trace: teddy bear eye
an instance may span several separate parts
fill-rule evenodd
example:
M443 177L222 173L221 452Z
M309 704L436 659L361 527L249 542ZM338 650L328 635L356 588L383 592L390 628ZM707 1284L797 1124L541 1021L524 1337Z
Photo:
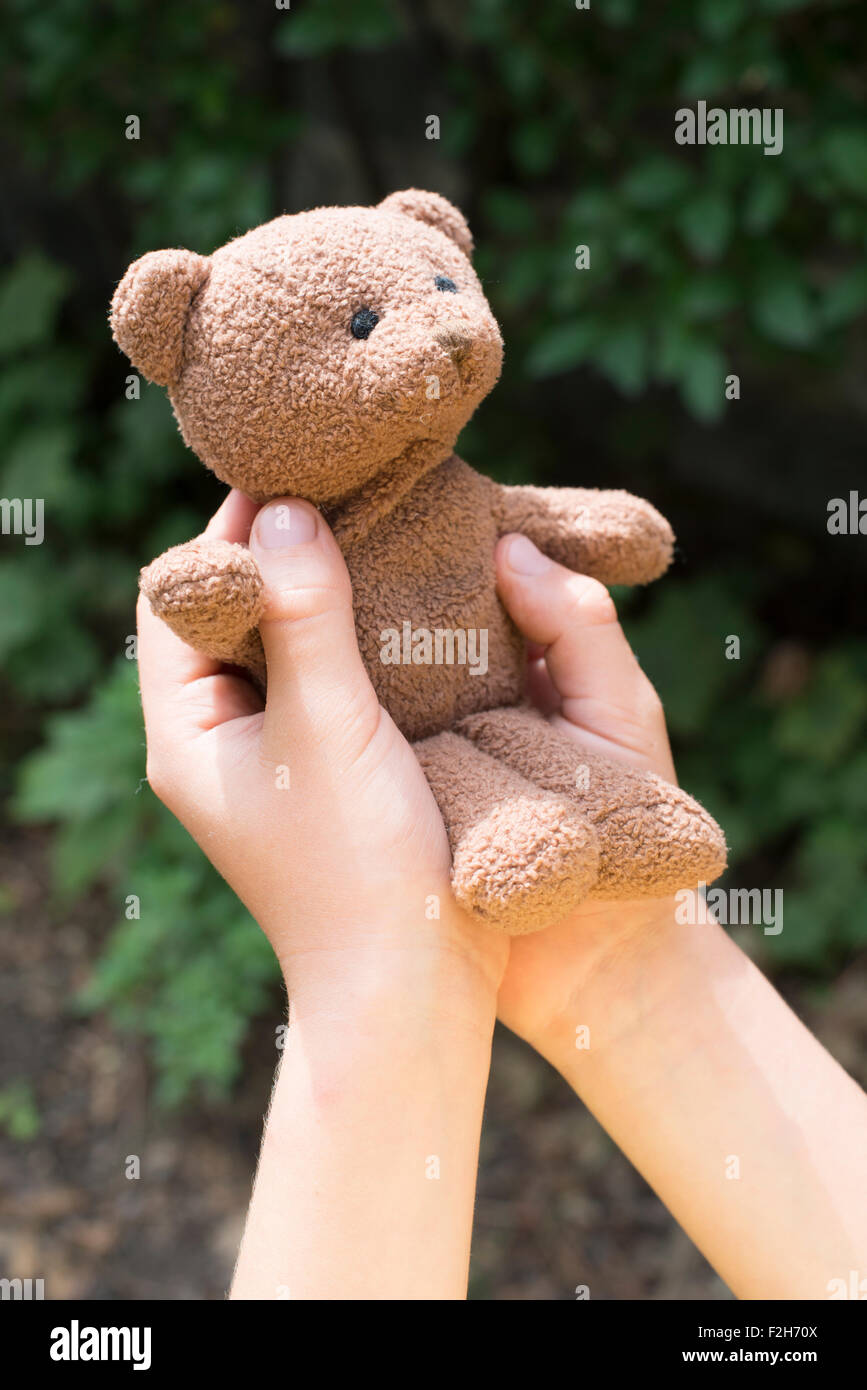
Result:
M458 288L454 281L448 277L439 275L435 277L435 285L438 290L445 292L458 293Z
M357 339L366 339L370 334L379 321L379 317L374 311L367 308L362 308L353 315L350 326L351 333Z

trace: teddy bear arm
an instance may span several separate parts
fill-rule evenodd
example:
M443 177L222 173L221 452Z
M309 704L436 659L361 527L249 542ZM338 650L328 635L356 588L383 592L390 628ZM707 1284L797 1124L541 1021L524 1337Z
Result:
M256 562L247 547L216 539L198 538L167 551L141 571L140 586L152 609L183 641L213 659L247 668L260 683L264 683L265 661L257 626L263 610L263 583Z
M522 532L554 560L608 584L643 584L660 576L668 567L672 558L674 539L670 524L647 502L624 491L571 488L544 488L532 486L497 486L494 507L499 534Z

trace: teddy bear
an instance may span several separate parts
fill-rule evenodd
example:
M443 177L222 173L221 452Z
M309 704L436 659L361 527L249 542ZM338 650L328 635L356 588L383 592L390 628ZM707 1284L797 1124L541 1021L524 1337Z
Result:
M525 699L526 648L496 593L494 549L500 535L521 531L552 559L610 585L644 584L664 573L672 558L672 528L650 504L623 491L501 485L471 469L453 452L459 432L500 377L503 347L499 329L472 264L473 241L463 213L438 193L408 188L371 207L326 207L276 217L206 256L182 249L151 251L129 266L110 307L113 337L137 369L167 390L185 442L220 479L259 502L296 495L317 506L338 539L351 577L358 645L379 699L415 750L443 816L452 851L452 890L463 908L494 928L521 935L558 921L584 901L660 897L718 876L725 866L725 837L711 816L679 787L583 748L544 719ZM167 551L141 572L141 587L155 612L186 642L218 661L241 667L264 689L267 674L257 624L263 610L263 583L247 547L201 537ZM484 635L485 661L455 660L455 634ZM414 655L417 634L452 635L434 658ZM411 638L389 647L388 632Z

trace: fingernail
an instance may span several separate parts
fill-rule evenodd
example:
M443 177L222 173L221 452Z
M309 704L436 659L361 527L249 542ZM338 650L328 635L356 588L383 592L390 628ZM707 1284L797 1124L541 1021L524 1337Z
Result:
M310 542L315 538L317 530L317 516L313 509L292 503L278 503L269 505L257 514L255 526L258 541L265 549L276 549Z
M518 535L511 540L508 547L507 558L508 567L515 573L526 576L532 576L540 574L550 567L552 562L526 536Z

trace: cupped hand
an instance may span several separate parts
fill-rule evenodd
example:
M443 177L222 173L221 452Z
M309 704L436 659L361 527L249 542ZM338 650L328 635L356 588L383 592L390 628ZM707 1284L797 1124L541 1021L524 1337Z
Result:
M138 608L140 678L148 748L148 778L156 794L183 823L267 934L284 971L295 1010L327 1011L351 1007L353 997L370 994L387 1008L398 996L420 1008L447 1008L468 1025L493 1002L508 953L508 941L460 914L449 893L450 848L438 808L416 757L377 699L357 648L349 577L339 548L315 507L288 498L261 509L233 491L207 528L206 536L249 544L265 581L266 609L260 628L269 673L266 701L250 682L183 644L141 599ZM291 508L292 526L274 524L277 505Z
M628 644L608 590L595 579L572 572L547 558L525 536L511 535L500 540L496 554L499 594L512 618L529 642L528 695L555 726L588 750L676 782L661 701ZM621 903L588 901L566 919L538 933L513 939L498 999L498 1016L512 1030L536 1046L568 1014L596 974L610 971L620 956L672 917L671 899Z

